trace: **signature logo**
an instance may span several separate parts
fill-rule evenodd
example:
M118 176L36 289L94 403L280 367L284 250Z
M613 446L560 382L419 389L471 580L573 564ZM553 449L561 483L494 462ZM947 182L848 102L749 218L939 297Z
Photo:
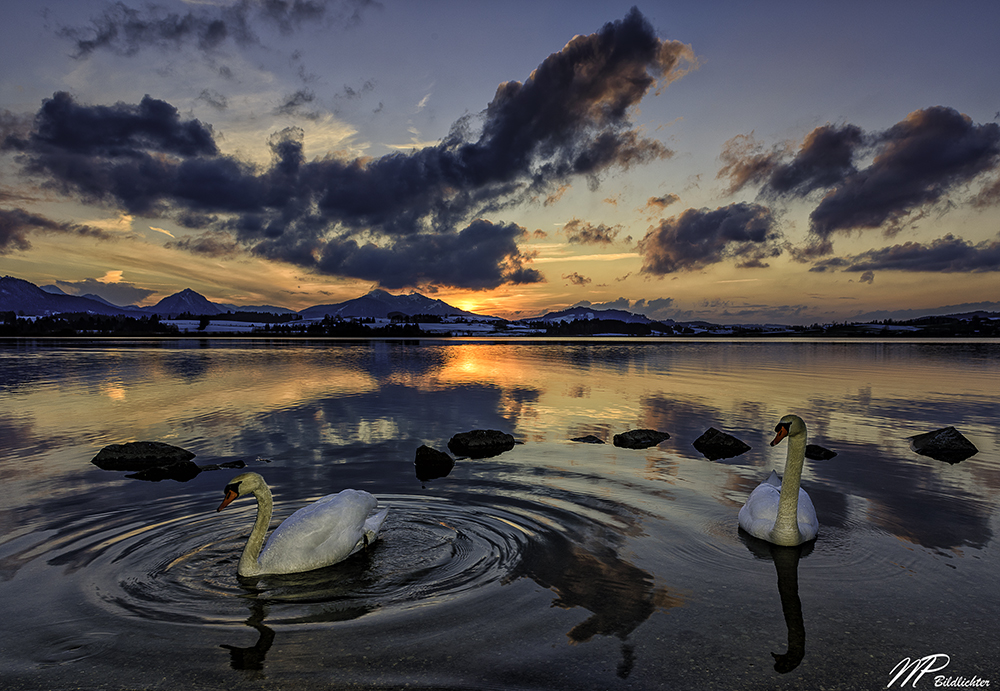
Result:
M912 688L916 688L918 682L926 675L941 671L947 667L951 660L949 655L942 653L937 653L920 658L912 659L908 657L902 659L893 669L890 673L890 679L886 688L893 687L898 681L900 689L910 684ZM933 677L934 687L959 688L981 688L990 686L990 680L981 678L977 675L970 678L962 676L954 677L940 674Z

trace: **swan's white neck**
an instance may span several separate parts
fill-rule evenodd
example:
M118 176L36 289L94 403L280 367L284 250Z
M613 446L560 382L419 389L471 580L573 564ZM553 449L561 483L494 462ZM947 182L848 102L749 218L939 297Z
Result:
M806 434L797 434L788 436L788 447L784 472L782 479L777 515L772 532L773 542L780 545L797 545L801 541L798 525L798 501L801 478L805 458Z
M253 576L259 574L261 570L258 560L272 516L273 506L272 496L268 487L264 485L254 489L253 493L258 505L258 509L255 522L240 559L237 571L239 576Z

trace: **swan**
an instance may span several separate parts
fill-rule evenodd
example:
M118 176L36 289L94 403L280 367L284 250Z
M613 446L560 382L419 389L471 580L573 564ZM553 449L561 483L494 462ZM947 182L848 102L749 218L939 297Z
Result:
M795 415L785 415L775 427L776 437L769 443L774 446L787 436L788 444L784 478L779 478L773 469L768 478L753 490L739 513L738 520L740 527L753 536L781 546L793 546L807 542L815 538L818 532L819 525L815 509L809 496L800 486L807 439L806 425L801 418Z
M221 511L239 497L253 493L258 503L257 517L239 562L237 572L239 576L255 576L267 574L284 574L308 571L336 563L365 547L375 539L389 509L374 512L378 501L368 492L351 489L324 496L291 514L273 531L265 546L264 540L272 514L272 495L263 477L255 472L237 475L224 489L224 498L217 511Z

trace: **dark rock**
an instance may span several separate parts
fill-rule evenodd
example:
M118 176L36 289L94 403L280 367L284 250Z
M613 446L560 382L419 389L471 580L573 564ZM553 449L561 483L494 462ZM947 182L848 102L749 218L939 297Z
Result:
M711 427L693 442L693 446L709 460L715 460L735 457L748 451L751 447L739 439L729 434Z
M142 471L153 467L166 465L180 461L187 461L195 457L195 454L185 449L160 442L143 441L109 445L104 448L90 461L103 470L132 471Z
M950 463L957 463L978 453L978 449L967 439L953 427L948 427L910 437L911 449L919 454Z
M494 456L509 450L514 447L515 441L512 435L496 430L472 430L472 431L455 434L448 443L448 447L454 454L477 458Z
M181 482L189 481L198 475L202 469L190 460L186 460L153 467L131 474L125 476L134 479L157 482L167 479L175 480Z
M648 429L637 429L614 435L613 440L614 446L633 449L642 449L651 447L657 445L671 436L667 433Z
M454 467L454 460L446 453L422 444L416 451L414 464L417 478L422 482L447 476Z
M807 444L805 454L806 457L813 460L828 460L837 456L837 453L818 445L812 444Z
M604 444L605 442L601 439L593 435L587 435L585 436L571 439L571 441L576 442L595 444Z

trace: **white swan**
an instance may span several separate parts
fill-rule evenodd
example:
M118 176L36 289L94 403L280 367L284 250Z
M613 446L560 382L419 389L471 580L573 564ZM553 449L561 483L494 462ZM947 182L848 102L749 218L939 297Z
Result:
M819 525L814 506L807 493L799 487L805 456L807 433L805 423L797 415L785 415L775 428L776 435L770 446L775 445L788 436L788 447L784 478L779 478L774 470L767 479L754 489L741 509L738 518L739 526L753 536L781 546L794 546L814 539L818 532Z
M346 489L337 494L327 495L296 511L282 522L273 532L264 546L264 540L272 514L272 495L262 476L252 472L238 475L224 488L225 498L216 510L221 511L238 497L253 494L259 503L256 520L239 562L237 571L240 576L298 573L324 567L338 562L366 546L375 539L388 510L384 509L376 513L377 499L365 491Z

